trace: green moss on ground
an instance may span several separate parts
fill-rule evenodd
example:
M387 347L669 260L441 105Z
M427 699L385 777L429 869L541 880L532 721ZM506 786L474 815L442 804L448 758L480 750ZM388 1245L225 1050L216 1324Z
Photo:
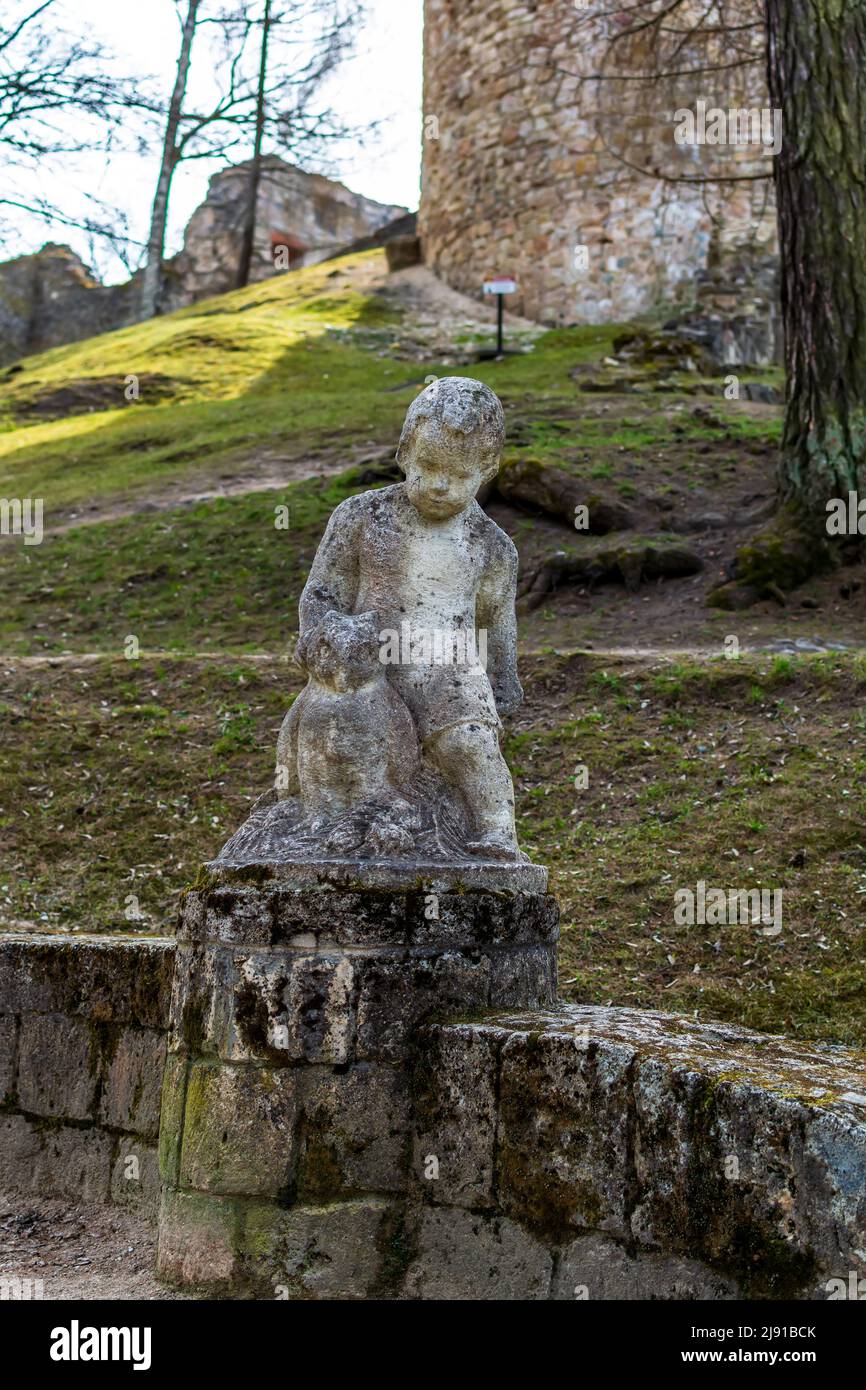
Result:
M721 1018L773 1032L854 1043L866 1043L866 752L863 741L866 662L852 656L667 663L549 655L524 660L527 703L507 744L515 775L521 840L537 860L548 864L563 910L560 958L563 996L574 1001L651 1007ZM234 829L271 778L276 734L298 675L281 659L165 658L127 662L120 658L45 667L5 663L3 739L11 753L0 769L0 923L76 931L172 931L179 894ZM784 889L783 933L770 939L752 925L674 926L674 890L701 880L714 887ZM242 711L252 735L227 747L220 741L226 713ZM127 895L137 895L146 920L126 920ZM589 788L576 792L573 773L580 762L589 768ZM137 706L158 704L160 718L140 719Z

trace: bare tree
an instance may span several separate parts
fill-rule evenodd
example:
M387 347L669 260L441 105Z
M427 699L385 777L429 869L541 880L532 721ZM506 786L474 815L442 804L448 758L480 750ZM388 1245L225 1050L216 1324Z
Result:
M249 280L255 232L258 197L261 178L261 161L266 109L266 88L268 64L268 45L272 21L272 0L264 0L264 9L260 47L260 58L256 94L254 147L250 167L250 173L237 278L238 287L245 287Z
M143 318L153 317L157 311L160 291L170 189L177 158L177 140L187 83L200 0L188 0L187 14L182 24L181 43L172 93L169 104L159 172L152 210L147 249L147 256L142 280L141 313Z
M113 55L100 43L64 33L50 13L57 0L44 0L38 4L19 4L0 19L0 150L5 166L0 208L31 214L51 225L85 230L92 238L105 238L127 266L139 250L126 233L126 223L121 213L91 194L81 193L88 211L83 214L60 204L52 191L51 170L62 162L65 172L75 155L97 151L109 152L128 125L130 112L147 110L148 97L140 79L115 74Z
M165 223L173 173L182 161L205 158L236 159L241 152L250 151L249 192L245 203L237 281L246 284L251 263L258 191L266 172L262 163L265 142L281 154L308 162L322 159L330 143L360 131L352 130L329 106L319 104L321 88L350 50L363 8L361 0L266 0L257 15L247 2L208 11L206 0L188 0L187 22L191 23L190 49L197 31L208 26L219 91L212 105L203 109L188 109L181 93L178 113L166 128L160 179L164 192L156 194L162 227L150 230L148 263L151 283L157 282L156 299L148 298L146 312L158 311Z

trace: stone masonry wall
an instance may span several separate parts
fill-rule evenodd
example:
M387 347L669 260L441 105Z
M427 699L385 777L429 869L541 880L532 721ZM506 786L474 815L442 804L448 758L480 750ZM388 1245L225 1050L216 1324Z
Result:
M626 40L621 35L635 18L597 0L584 5L558 0L425 0L423 177L419 227L426 261L447 282L465 293L480 294L482 281L495 272L514 275L521 291L507 302L514 311L552 324L621 321L659 305L678 305L720 296L722 311L751 294L755 275L763 288L775 265L777 246L772 181L750 176L770 174L771 160L751 147L677 146L672 113L703 100L726 109L767 106L760 0L734 0L724 8L729 23L745 26L732 34L713 34L711 15L700 37L656 36L650 28ZM669 20L682 32L708 8L703 0L687 0ZM669 182L670 178L717 179L748 175L747 182ZM646 78L658 71L683 74L654 81ZM581 267L576 249L587 248L588 264Z
M158 1193L156 1146L174 953L173 941L12 935L0 939L0 1191L40 1194L96 1203L111 1201L154 1210Z
M196 1119L181 1153L171 1122L163 1132L164 1164L184 1173L169 1199L171 1227L184 1203L185 1258L221 1281L234 1269L239 1294L262 1265L268 1272L258 1296L497 1300L851 1298L851 1288L866 1290L866 1056L837 1047L817 1047L679 1016L586 1005L491 1012L481 990L478 1013L422 1025L406 1053L389 1028L388 969L398 969L394 944L378 948L379 964L349 943L345 961L372 970L376 990L350 994L345 1014L332 990L317 989L317 972L311 963L302 977L294 1023L267 982L280 969L271 915L243 913L245 896L221 917L214 900L213 946L186 939L174 994L183 1029L203 1055L215 1027L267 1053L266 1065L216 1059L191 1067L180 1101ZM157 1193L155 1141L175 950L174 942L139 939L7 936L0 938L0 1189L92 1202L121 1201L152 1211ZM299 960L314 961L316 938L337 928L356 943L368 934L368 911L361 898L342 924L316 913L291 938ZM204 1003L233 961L252 988L222 995L240 1004L241 1033ZM328 1020L379 1031L383 1048L349 1055ZM414 933L433 930L449 961L447 907L440 927L417 914L417 921L393 922L408 963ZM495 913L476 963L460 968L477 972L498 937ZM320 984L337 965L332 948L318 974ZM169 1099L181 1056L165 1073ZM129 1158L137 1159L139 1178L128 1176Z
M419 1041L413 1176L417 1210L403 1294L422 1298L691 1299L848 1297L866 1273L866 1056L841 1049L806 1046L721 1024L699 1024L678 1016L627 1009L564 1006L555 1009L427 1028Z

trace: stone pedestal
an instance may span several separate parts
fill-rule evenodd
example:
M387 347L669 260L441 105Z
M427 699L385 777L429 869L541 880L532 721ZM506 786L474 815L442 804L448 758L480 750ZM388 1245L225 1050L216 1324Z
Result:
M430 1020L472 1016L492 1008L544 1007L555 999L555 950L558 910L541 870L528 864L480 869L460 880L418 870L385 886L370 865L363 880L343 867L214 863L186 897L179 934L160 1138L162 1193L158 1272L168 1280L254 1297L386 1298L396 1292L406 1264L406 1194L411 1185L412 1079L425 1062L414 1054L417 1029Z

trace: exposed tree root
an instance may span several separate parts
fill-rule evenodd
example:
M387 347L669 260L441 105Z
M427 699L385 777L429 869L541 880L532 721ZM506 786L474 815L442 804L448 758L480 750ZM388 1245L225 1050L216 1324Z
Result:
M623 582L628 590L635 591L643 582L692 575L702 570L703 562L700 556L685 547L675 544L637 539L629 544L594 549L588 553L558 551L549 556L522 577L518 589L518 595L524 607L532 611L541 604L549 593L564 585L583 584L591 587L605 579Z
M709 593L707 603L712 606L727 610L738 610L769 597L785 603L785 595L815 575L825 571L843 558L843 547L831 547L826 537L817 532L813 524L808 524L795 506L787 505L779 510L769 525L739 548L733 561L727 568L727 579Z
M544 465L534 459L523 459L503 465L496 483L499 494L513 504L541 511L575 528L591 534L604 535L611 531L629 529L635 524L631 511L618 500L603 496L593 485L557 468ZM586 514L577 514L578 507L586 508Z

